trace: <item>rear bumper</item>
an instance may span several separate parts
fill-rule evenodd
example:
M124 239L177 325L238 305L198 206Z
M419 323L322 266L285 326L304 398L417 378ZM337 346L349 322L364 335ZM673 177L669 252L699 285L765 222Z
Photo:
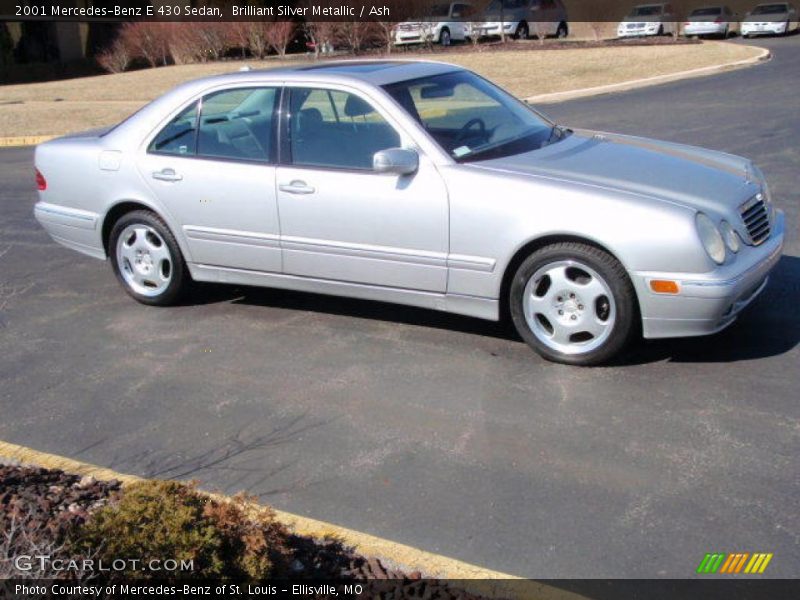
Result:
M785 217L781 211L777 210L771 238L759 247L746 247L734 263L707 274L665 273L638 272L634 274L634 283L637 289L643 321L643 333L646 338L686 337L713 334L729 326L746 307L753 302L766 286L769 275L780 259L784 244ZM679 282L680 293L676 295L656 294L650 290L649 284L652 279L667 279Z
M44 202L38 202L34 208L34 216L40 224L55 241L67 247L96 258L105 259L106 257L99 228L100 217L95 213L61 206Z

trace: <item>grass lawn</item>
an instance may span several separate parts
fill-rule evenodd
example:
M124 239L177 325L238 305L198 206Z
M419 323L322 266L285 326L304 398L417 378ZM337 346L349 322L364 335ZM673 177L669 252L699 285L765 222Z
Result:
M392 56L446 61L472 69L496 82L522 98L548 93L602 85L732 62L754 56L760 51L753 47L716 42L700 44L540 50L536 49L473 52L468 46L461 46L462 51L430 54L400 53ZM181 82L206 76L237 71L244 63L258 69L306 62L306 58L288 60L232 61L205 64L163 67L132 72L34 84L0 86L0 137L62 134L115 123Z

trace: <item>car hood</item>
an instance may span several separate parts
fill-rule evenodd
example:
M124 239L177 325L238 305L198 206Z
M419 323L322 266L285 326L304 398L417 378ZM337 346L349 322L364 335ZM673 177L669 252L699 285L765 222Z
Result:
M781 22L789 20L789 12L783 12L781 13L776 13L756 15L750 15L744 18L742 22Z
M752 164L744 158L694 147L629 136L583 131L577 131L559 142L541 149L509 157L471 163L484 168L518 174L557 178L581 184L595 185L610 190L633 193L679 204L693 209L721 213L725 213L739 206L758 192L759 184L755 183Z

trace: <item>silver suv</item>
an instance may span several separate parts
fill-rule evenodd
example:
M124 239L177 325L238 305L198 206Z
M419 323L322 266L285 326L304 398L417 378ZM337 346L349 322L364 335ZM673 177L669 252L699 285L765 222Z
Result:
M567 11L562 0L493 0L485 12L483 22L476 25L480 35L485 37L498 36L502 33L512 36L516 39L526 39L532 35L539 38L546 36L555 36L561 38L568 36L568 20Z

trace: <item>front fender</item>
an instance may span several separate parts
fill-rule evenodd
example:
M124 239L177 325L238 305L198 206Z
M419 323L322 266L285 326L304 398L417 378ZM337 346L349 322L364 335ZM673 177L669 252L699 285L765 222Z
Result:
M475 257L475 262L491 261L495 267L489 272L466 268L450 268L449 293L498 298L505 270L520 250L537 239L563 236L583 239L604 248L616 257L628 271L681 269L685 272L703 273L713 268L699 241L694 222L694 210L677 204L630 193L613 192L598 186L572 183L546 177L495 173L461 165L442 169L450 194L450 255Z

